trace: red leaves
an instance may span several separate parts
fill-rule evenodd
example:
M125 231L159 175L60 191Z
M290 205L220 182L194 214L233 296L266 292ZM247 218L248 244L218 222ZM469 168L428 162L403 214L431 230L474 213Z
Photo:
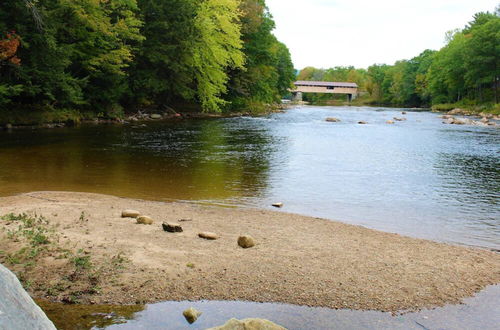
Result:
M6 33L6 38L0 41L0 61L7 61L11 63L16 65L20 65L21 60L15 55L20 45L20 39L18 35L14 32Z

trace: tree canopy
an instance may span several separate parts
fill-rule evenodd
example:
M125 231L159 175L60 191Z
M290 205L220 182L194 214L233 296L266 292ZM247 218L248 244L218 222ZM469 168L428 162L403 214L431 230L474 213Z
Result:
M293 66L288 49L271 34L275 24L263 0L36 0L14 0L0 2L0 111L7 109L31 109L46 110L69 109L84 112L88 111L111 117L120 117L124 110L133 111L147 107L164 107L173 102L194 102L204 111L228 111L253 104L271 103L279 100L287 91L294 78Z

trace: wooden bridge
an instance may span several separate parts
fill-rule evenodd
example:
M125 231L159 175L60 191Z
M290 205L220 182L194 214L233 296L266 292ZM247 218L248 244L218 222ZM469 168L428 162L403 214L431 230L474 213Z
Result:
M302 93L316 93L339 94L344 94L348 95L348 100L349 102L357 96L358 92L358 86L356 83L342 82L336 82L314 81L296 81L294 84L295 88L291 90L294 100L302 100Z

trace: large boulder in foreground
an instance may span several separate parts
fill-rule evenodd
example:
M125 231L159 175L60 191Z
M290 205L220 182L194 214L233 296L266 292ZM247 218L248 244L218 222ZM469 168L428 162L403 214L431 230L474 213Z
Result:
M0 264L0 329L9 329L13 330L20 329L38 329L42 330L49 329L57 329L47 317L44 312L40 309L23 288L16 276L6 268Z
M206 330L285 330L287 329L274 323L268 320L255 318L251 318L239 320L233 318L226 323L224 325L208 329Z

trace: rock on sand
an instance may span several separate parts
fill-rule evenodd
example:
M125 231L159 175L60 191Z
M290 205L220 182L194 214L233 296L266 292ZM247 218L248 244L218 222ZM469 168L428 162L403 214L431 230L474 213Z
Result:
M218 239L218 235L216 233L208 232L202 232L197 235L201 238L203 238L209 240L216 240Z
M248 235L243 235L238 238L238 245L243 248L250 248L256 245L255 244L254 238Z
M147 216L140 216L138 217L137 218L137 223L139 224L152 225L154 222L155 221L151 218Z
M183 232L182 226L181 225L177 223L163 222L162 226L164 231L165 231L173 233L178 232Z
M135 210L123 210L121 216L124 218L138 218L136 217L140 216L140 212Z

